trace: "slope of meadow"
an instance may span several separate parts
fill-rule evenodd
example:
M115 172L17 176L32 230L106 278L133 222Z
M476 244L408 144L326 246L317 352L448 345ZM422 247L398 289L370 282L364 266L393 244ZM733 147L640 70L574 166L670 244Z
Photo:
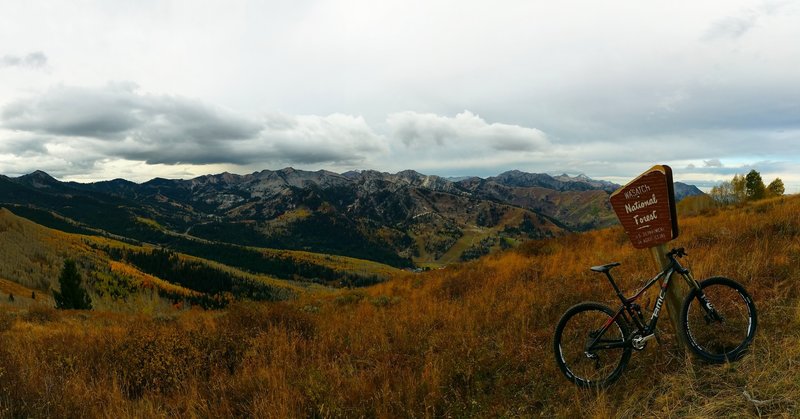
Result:
M0 416L68 417L229 416L276 417L401 417L662 416L736 417L763 415L797 417L800 413L800 294L796 281L800 268L800 197L786 197L729 209L713 210L681 219L681 236L672 244L688 248L686 262L698 278L721 274L741 281L753 295L759 311L759 330L750 354L732 365L710 366L682 354L675 345L667 321L661 321L662 340L635 354L627 371L611 389L599 392L580 390L568 383L557 369L551 351L553 329L562 312L582 299L613 303L614 296L604 278L587 270L590 265L619 260L624 265L614 270L627 293L654 273L650 253L633 249L620 227L528 243L520 248L458 266L421 274L400 274L392 280L363 290L320 294L308 293L285 303L237 303L225 311L207 312L196 310L144 316L105 312L60 313L41 307L0 314Z
M115 259L109 255L124 251L145 258L155 253L156 249L144 246L136 246L103 237L67 233L47 228L15 215L5 208L0 208L0 300L11 306L32 302L33 293L39 294L37 298L51 301L51 289L58 289L58 277L64 260L68 258L76 260L87 282L96 307L109 308L120 305L123 300L131 300L134 307L145 297L157 305L183 300L195 302L210 298L199 286L203 275L216 282L232 281L232 287L256 289L277 299L291 298L305 288L295 284L265 275L257 275L228 267L218 263L180 254L171 254L175 266L186 266L188 274L183 284L166 281L159 277L145 272L131 260ZM10 294L14 294L15 304L10 304Z

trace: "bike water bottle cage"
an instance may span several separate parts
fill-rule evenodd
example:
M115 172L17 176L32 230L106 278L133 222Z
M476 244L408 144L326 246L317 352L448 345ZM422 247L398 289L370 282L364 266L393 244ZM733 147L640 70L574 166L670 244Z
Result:
M604 265L594 266L589 269L593 271L601 273L606 273L608 272L614 267L621 265L621 263L615 262L613 263L606 264Z

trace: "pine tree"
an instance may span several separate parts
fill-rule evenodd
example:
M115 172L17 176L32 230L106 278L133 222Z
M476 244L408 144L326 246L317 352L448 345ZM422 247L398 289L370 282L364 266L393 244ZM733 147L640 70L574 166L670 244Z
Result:
M753 169L746 175L745 180L746 192L749 200L759 200L764 198L766 189L761 176L759 172Z
M60 292L54 292L54 298L56 302L56 308L63 309L91 309L92 305L90 297L82 285L82 279L73 260L65 260L63 268L59 277Z

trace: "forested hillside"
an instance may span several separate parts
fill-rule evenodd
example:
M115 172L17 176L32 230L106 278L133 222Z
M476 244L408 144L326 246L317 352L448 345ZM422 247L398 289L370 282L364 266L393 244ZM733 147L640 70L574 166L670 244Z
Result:
M568 307L585 299L613 303L614 293L600 275L589 271L588 266L615 261L623 262L615 271L625 292L630 292L655 271L649 251L634 250L620 227L530 242L521 247L460 265L424 273L399 273L391 280L365 289L303 294L288 302L237 303L221 311L166 311L151 315L102 311L63 313L40 307L28 310L5 303L0 320L0 405L5 416L102 417L180 416L321 417L597 417L689 417L800 416L800 366L800 287L800 197L791 196L721 209L705 209L680 219L681 235L673 244L686 247L689 256L684 260L698 279L719 274L739 280L751 293L759 310L759 332L749 354L733 365L707 365L680 353L667 323L663 320L661 342L634 354L628 370L614 386L602 392L580 390L568 382L556 368L552 352L552 333L558 318Z
M297 251L287 251L219 245L203 247L203 243L198 243L195 248L204 250L209 259L203 259L163 248L127 243L94 235L68 233L43 227L16 215L7 209L0 208L0 278L25 288L17 290L15 297L24 303L34 292L46 299L58 285L57 279L64 260L74 259L91 293L107 308L130 304L146 298L157 304L199 305L208 308L220 308L235 300L273 301L294 298L309 287L328 286L365 286L383 281L400 271L387 265L339 256L329 256ZM0 299L6 298L15 291L0 288Z

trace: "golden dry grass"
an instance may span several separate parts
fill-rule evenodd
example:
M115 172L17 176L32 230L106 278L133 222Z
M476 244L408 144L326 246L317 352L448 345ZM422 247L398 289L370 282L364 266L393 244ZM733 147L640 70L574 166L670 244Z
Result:
M800 198L788 197L681 219L682 234L673 244L687 247L688 265L698 278L721 274L739 280L752 293L759 311L759 331L750 353L737 363L712 367L682 354L675 346L667 321L661 321L662 342L634 355L622 379L605 392L578 390L559 373L552 355L552 333L557 320L568 307L583 300L614 301L613 293L602 277L587 270L592 265L619 260L623 265L615 270L624 291L629 292L654 273L650 252L633 249L619 227L530 243L515 251L502 253L478 261L422 274L402 274L390 281L367 289L303 295L295 301L278 303L240 303L223 312L190 311L145 316L95 311L65 313L39 308L32 316L21 312L0 314L0 415L11 417L309 417L733 417L752 416L797 417L800 413L800 295L796 281L800 268Z

